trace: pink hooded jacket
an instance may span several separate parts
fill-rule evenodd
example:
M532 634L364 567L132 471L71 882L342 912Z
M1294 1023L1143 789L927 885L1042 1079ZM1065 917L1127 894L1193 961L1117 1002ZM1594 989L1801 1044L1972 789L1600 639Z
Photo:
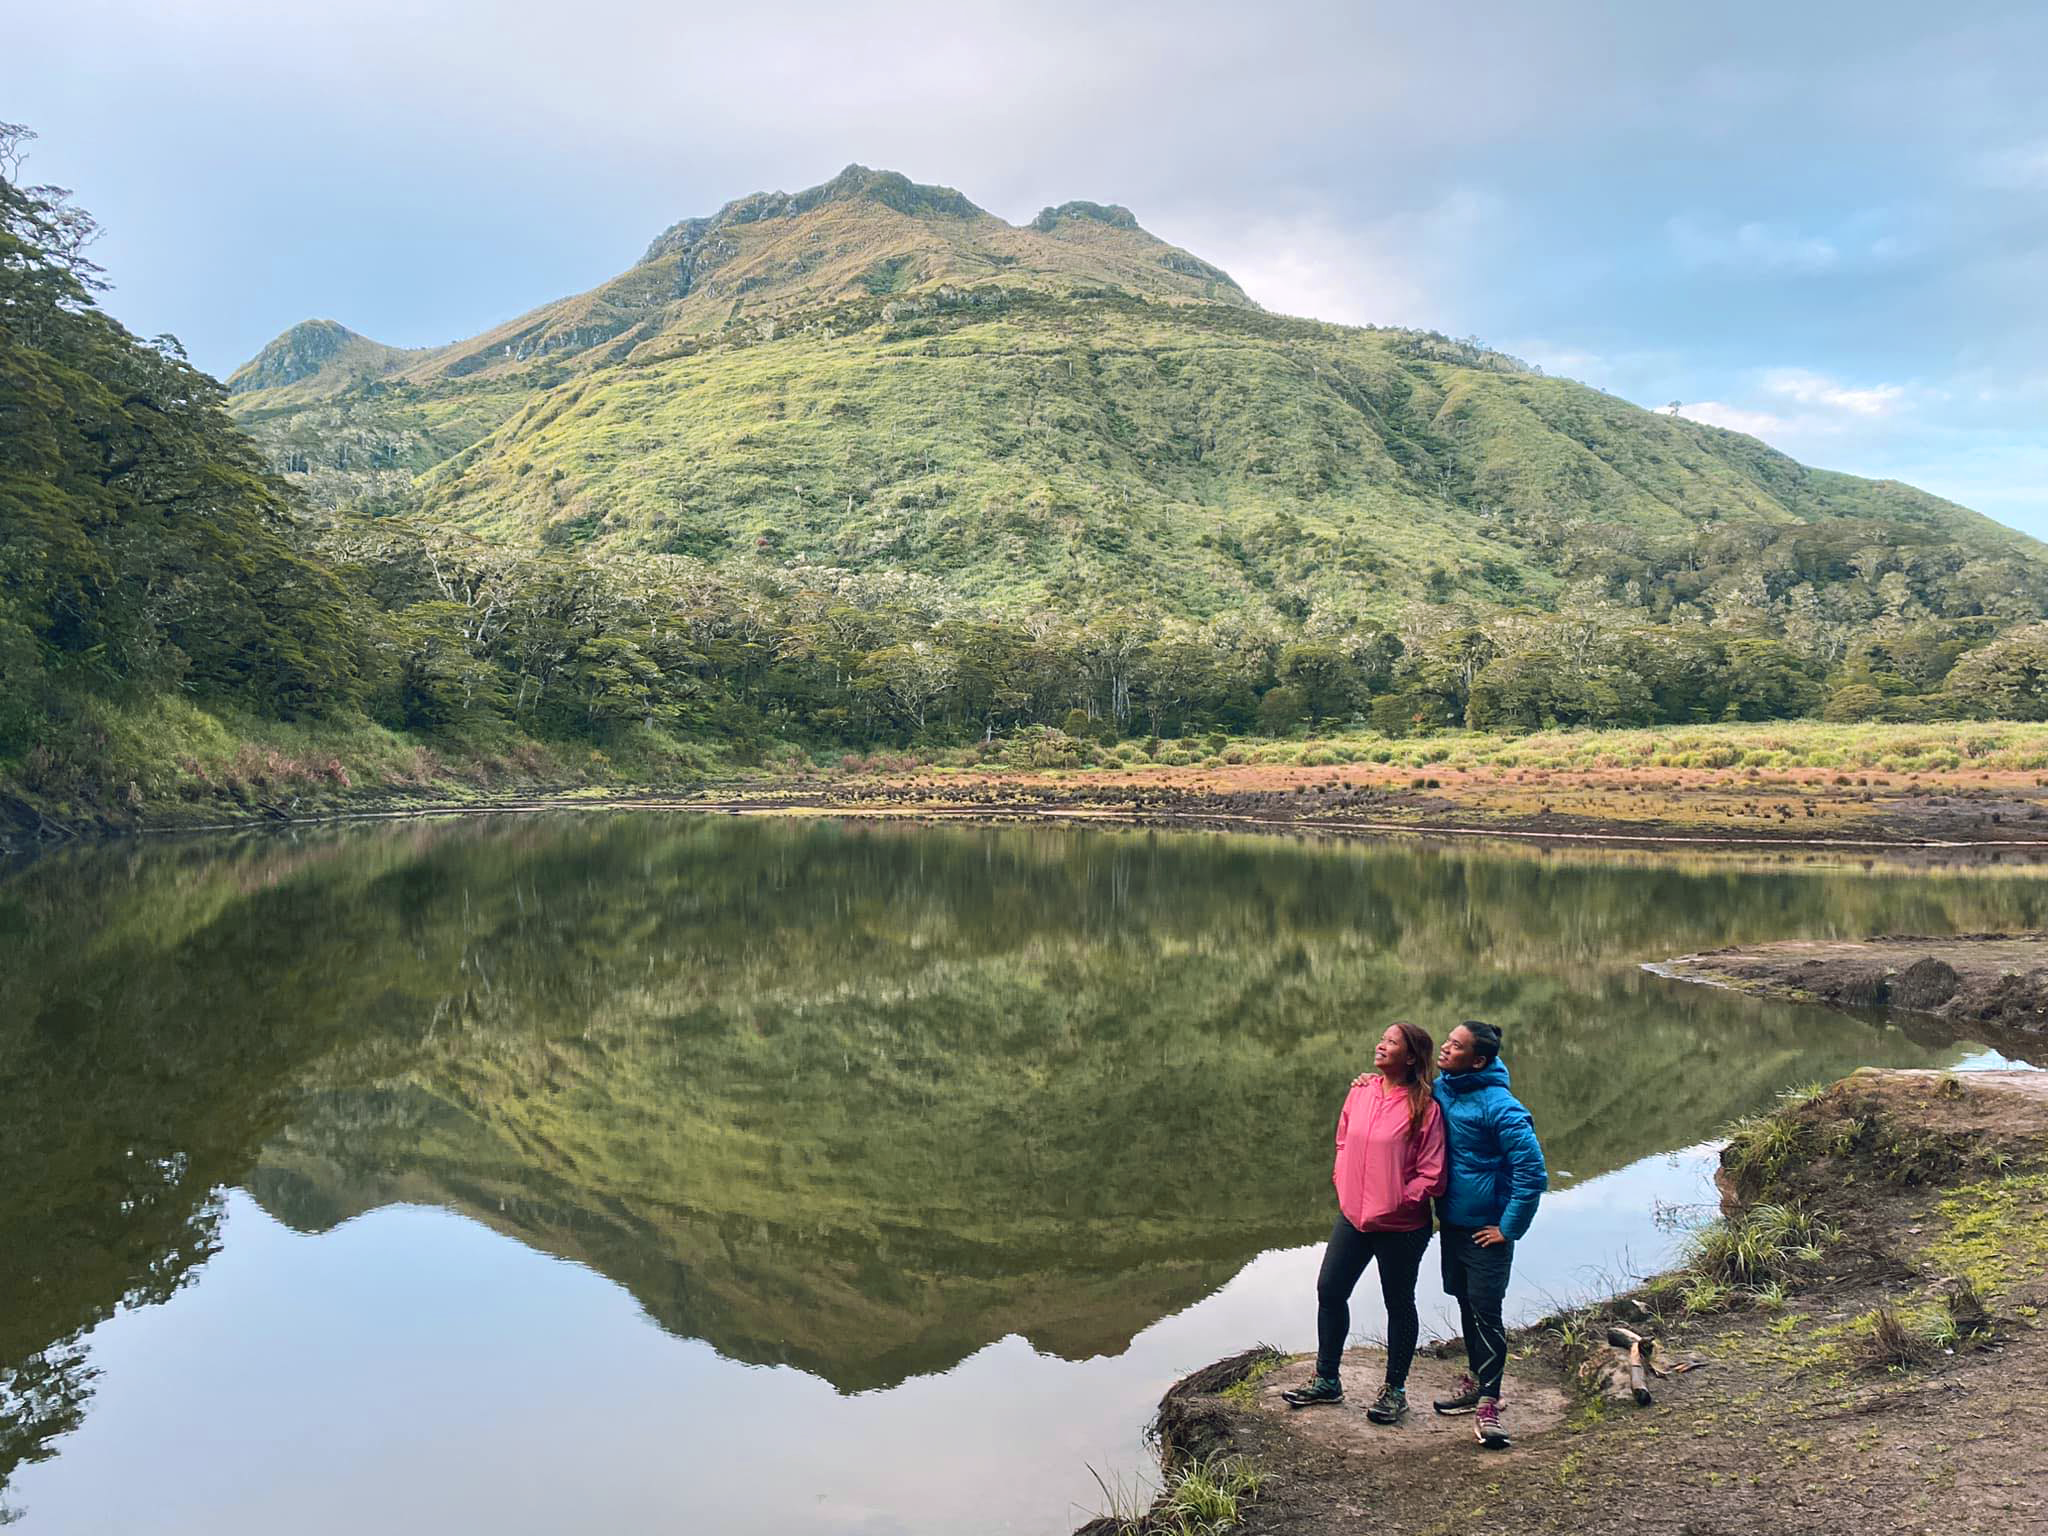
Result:
M1360 1231L1414 1231L1430 1224L1428 1201L1446 1188L1445 1128L1441 1109L1431 1097L1419 1132L1412 1138L1408 1135L1409 1107L1405 1093L1388 1094L1382 1080L1376 1077L1351 1089L1338 1119L1333 1177L1343 1216Z

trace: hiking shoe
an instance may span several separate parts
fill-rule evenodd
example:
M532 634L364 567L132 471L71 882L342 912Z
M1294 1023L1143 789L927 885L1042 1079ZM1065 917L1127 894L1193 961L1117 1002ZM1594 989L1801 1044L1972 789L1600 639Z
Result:
M1438 1415L1458 1415L1474 1412L1480 1400L1479 1384L1470 1374L1461 1374L1451 1397L1434 1399L1433 1406Z
M1475 1436L1484 1448L1499 1450L1509 1448L1511 1441L1501 1424L1499 1400L1489 1398L1480 1400L1475 1410Z
M1280 1395L1293 1408L1340 1403L1343 1399L1343 1391L1339 1380L1315 1376L1303 1387L1285 1391Z
M1408 1413L1408 1405L1404 1389L1390 1385L1383 1385L1373 1403L1366 1410L1367 1419L1377 1424L1388 1425L1396 1424Z

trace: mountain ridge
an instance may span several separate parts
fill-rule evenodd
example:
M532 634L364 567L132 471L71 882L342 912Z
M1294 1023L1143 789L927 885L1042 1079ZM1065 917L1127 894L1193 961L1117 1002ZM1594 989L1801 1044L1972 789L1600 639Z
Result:
M714 215L679 220L658 234L631 268L585 292L539 306L467 340L417 350L386 347L326 320L293 325L228 377L231 395L264 395L261 408L287 402L272 390L298 385L289 403L302 403L389 375L417 385L485 373L506 374L531 361L633 347L669 333L700 335L749 321L861 297L1000 278L1011 286L1106 283L1151 296L1251 305L1229 274L1149 234L1121 207L1070 201L1017 227L980 208L954 189L916 183L900 173L851 165L830 180L797 193L759 192L730 201ZM328 366L303 367L310 344L330 328L352 337L355 355L375 349L375 375L349 353L336 348Z
M1219 269L1150 235L1122 205L1070 201L1011 226L955 190L856 165L801 193L759 192L666 227L617 278L446 347L403 354L360 340L307 372L308 340L238 373L233 411L318 506L404 514L499 545L693 557L722 567L896 572L926 580L963 605L1100 607L1133 601L1194 618L1250 612L1285 626L1393 621L1416 604L1462 603L1511 612L1594 602L1660 623L1781 624L1802 604L1828 621L2037 617L2048 605L2048 547L1915 488L1809 468L1747 436L1647 410L1475 344L1428 332L1339 325L1267 313Z

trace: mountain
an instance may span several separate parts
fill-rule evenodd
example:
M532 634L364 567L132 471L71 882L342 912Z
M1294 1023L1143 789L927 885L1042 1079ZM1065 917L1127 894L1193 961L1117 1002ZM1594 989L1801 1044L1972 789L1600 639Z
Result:
M759 193L729 203L714 217L683 219L658 235L632 268L592 291L544 306L468 341L410 352L382 346L329 321L307 321L287 332L229 378L229 388L258 410L283 403L277 390L304 383L299 400L338 395L373 378L389 377L414 386L534 374L537 361L590 369L616 363L648 364L740 324L771 327L776 320L854 299L998 280L1007 288L1059 293L1105 287L1132 294L1250 306L1229 275L1145 233L1127 209L1077 201L1046 210L1022 229L990 215L952 189L914 184L899 174L851 165L831 181L800 193Z
M1571 594L1712 618L1751 591L1849 579L1869 549L1968 589L1932 599L1933 612L1982 612L2013 591L2014 615L2040 612L2048 550L1982 517L1906 486L1811 470L1743 435L1648 411L1476 345L1422 332L1339 326L1266 314L1222 271L1148 234L1124 208L1071 201L1015 227L950 190L855 166L807 192L756 194L661 232L635 265L610 282L448 347L400 353L321 321L289 331L230 380L232 412L318 505L409 513L510 546L692 555L723 565L849 567L919 573L964 602L1150 602L1193 617L1254 609L1297 620L1318 610L1389 615L1421 599L1554 609Z
M257 356L232 374L226 384L231 395L262 391L273 401L317 398L391 374L413 354L376 343L329 319L301 322L268 344Z

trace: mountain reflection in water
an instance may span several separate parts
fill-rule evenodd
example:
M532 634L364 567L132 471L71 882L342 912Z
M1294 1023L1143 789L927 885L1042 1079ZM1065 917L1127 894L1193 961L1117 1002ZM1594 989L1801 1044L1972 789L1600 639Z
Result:
M774 823L643 814L438 822L233 842L121 845L41 860L0 886L0 1447L0 1486L92 1411L88 1332L119 1309L167 1301L217 1249L225 1190L241 1187L286 1226L315 1233L392 1202L440 1206L615 1280L665 1329L737 1361L794 1366L850 1393L943 1371L1010 1334L1065 1360L1122 1353L1140 1331L1216 1291L1261 1253L1315 1242L1327 1229L1329 1128L1344 1085L1389 1019L1501 1021L1511 1069L1557 1167L1579 1180L1703 1139L1788 1086L1872 1064L1945 1064L1959 1052L1935 1039L1643 975L1638 961L1759 938L2038 927L2048 914L2042 878L1623 860L1411 844L1327 847L1270 839L1099 831Z

